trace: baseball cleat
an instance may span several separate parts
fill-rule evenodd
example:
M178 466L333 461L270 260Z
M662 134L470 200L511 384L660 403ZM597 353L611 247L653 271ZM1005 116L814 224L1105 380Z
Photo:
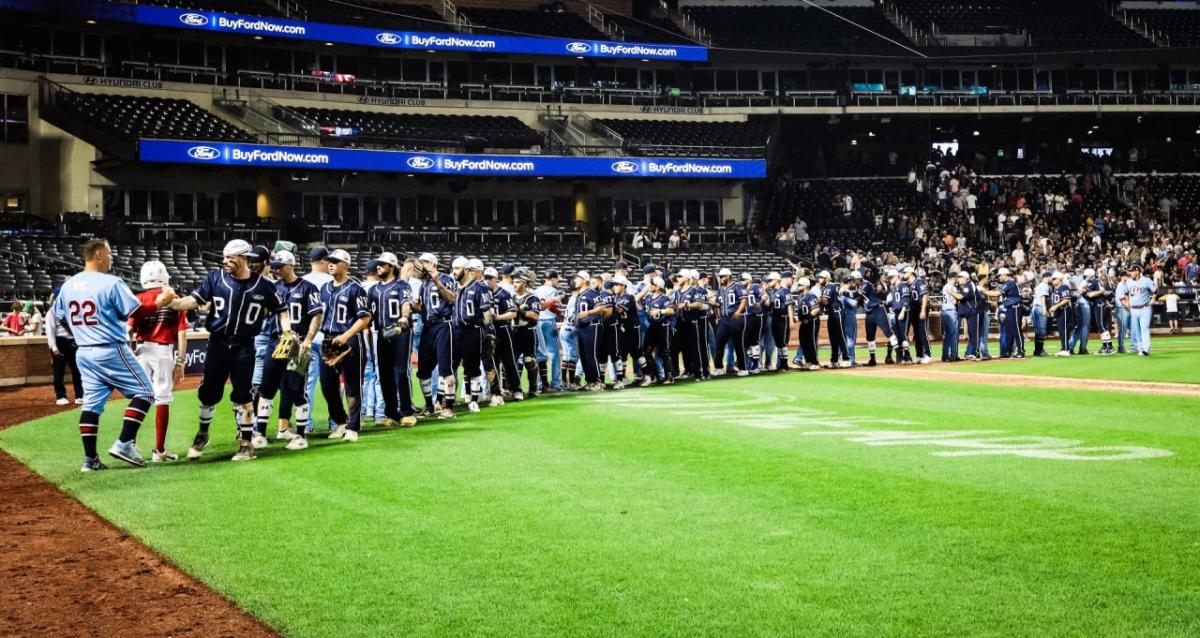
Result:
M480 407L476 401L470 401L467 406L470 413L480 413Z
M807 367L809 371L817 371L821 370L821 366L817 364L811 364Z
M417 417L410 415L401 418L399 426L402 428L409 428L414 427L417 423Z
M432 407L427 405L419 412L415 415L420 418L429 418L435 416L436 413Z
M750 372L746 370L739 370L736 374L736 376L740 377L744 377L749 376Z
M107 466L100 461L99 457L84 457L82 465L80 469L80 473L93 472L108 469Z
M613 391L614 390L620 390L625 388L625 382L623 381L616 381L612 386Z
M1062 357L1067 357L1071 356L1071 352L1067 350L1059 350L1061 351L1057 352L1055 356Z
M83 399L81 398L78 398L74 399L74 404L77 405L82 405L83 403Z
M398 426L398 422L394 419L388 418L383 418L377 422L381 428L394 428Z
M513 402L519 402L524 400L524 392L518 391L513 393L512 398Z
M603 382L594 382L596 383L589 384L586 389L590 392L598 392L603 391L606 389Z
M493 407L504 406L504 400L502 396L498 395L493 395L489 400L489 406Z
M237 453L231 457L231 461L248 461L256 458L255 449L250 441L239 441L239 449Z
M187 450L187 458L190 460L195 460L201 458L204 450L207 446L209 441L208 433L198 432L194 438L192 446Z
M927 356L920 358L919 363L922 365L927 365L931 363L932 361L931 357Z
M359 437L358 431L352 430L347 429L344 434L342 438L343 442L357 442Z
M438 419L443 420L449 420L455 418L455 414L452 408L448 407L444 407L438 415Z
M653 377L646 375L641 379L640 387L646 387L650 386L653 381Z
M69 404L69 400L64 397L65 398L58 398L55 403L56 405L60 406L64 406Z
M308 444L306 438L297 435L296 437L292 438L284 448L288 450L302 450L308 448Z
M256 450L261 449L265 449L269 443L265 435L256 431L252 434L251 443L252 447Z
M138 467L146 467L146 462L140 455L133 441L125 442L116 441L110 448L108 452L112 457Z
M178 455L170 452L165 450L156 450L152 451L151 461L155 463L169 462L178 461Z
M327 438L332 440L337 439L342 439L347 431L346 425L338 425L328 436Z
M275 438L278 441L288 441L292 440L297 437L297 434L289 428L282 428L277 431Z

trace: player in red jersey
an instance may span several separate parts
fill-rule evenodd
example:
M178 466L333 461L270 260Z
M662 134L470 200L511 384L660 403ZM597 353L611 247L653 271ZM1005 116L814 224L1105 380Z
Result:
M183 379L187 339L186 332L188 325L185 312L156 307L155 301L164 288L168 287L169 275L164 264L159 261L149 261L142 265L140 280L144 291L136 296L141 304L130 317L130 325L137 343L137 357L150 378L153 387L156 406L156 431L155 446L152 453L152 462L176 461L179 456L165 450L165 439L169 421L169 407L173 397L173 387Z

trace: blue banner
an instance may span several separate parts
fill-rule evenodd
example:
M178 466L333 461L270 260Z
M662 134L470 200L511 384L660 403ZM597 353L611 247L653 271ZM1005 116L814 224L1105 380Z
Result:
M766 177L766 161L761 159L590 157L422 153L391 151L167 140L142 139L139 143L139 159L148 162L213 165L390 172L421 174L484 176L576 177L757 179Z
M701 62L707 61L707 47L696 45L660 44L471 34L392 31L350 26L198 10L185 10L137 4L132 19L138 24L252 35L338 43L403 50L449 51L527 55L570 56L590 58L666 60ZM122 19L123 15L108 12L106 18Z

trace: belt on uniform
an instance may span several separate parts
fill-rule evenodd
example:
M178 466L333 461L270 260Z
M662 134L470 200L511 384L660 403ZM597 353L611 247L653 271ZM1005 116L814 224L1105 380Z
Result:
M1131 307L1132 310L1138 310L1143 309L1147 307L1146 305L1136 305Z
M76 347L81 348L111 347L119 347L123 345L129 345L124 342L110 342L109 343L89 344L79 345Z

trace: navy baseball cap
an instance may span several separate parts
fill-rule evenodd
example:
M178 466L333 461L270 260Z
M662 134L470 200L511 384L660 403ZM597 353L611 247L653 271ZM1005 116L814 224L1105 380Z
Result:
M270 260L271 252L266 246L260 245L253 246L253 255L250 256L249 259L256 262L266 262Z
M780 279L785 279L794 277L794 273L790 271L783 271L784 272L780 273Z
M624 260L620 260L615 263L614 269L626 269L628 268L628 264Z
M654 265L648 265L642 268L643 274L648 274L655 273L657 269Z
M603 288L605 290L611 290L612 287L614 283L615 282L611 279L605 282L604 281Z
M328 249L323 246L318 246L310 250L308 254L309 260L314 262L327 260L330 254Z
M499 268L499 273L503 275L510 275L514 272L515 268L514 264L508 263L503 263Z
M366 263L365 268L365 272L369 274L375 273L380 265L379 261L375 259L371 259Z
M546 279L554 278L558 278L560 273L555 269L551 268L546 271L545 276Z

